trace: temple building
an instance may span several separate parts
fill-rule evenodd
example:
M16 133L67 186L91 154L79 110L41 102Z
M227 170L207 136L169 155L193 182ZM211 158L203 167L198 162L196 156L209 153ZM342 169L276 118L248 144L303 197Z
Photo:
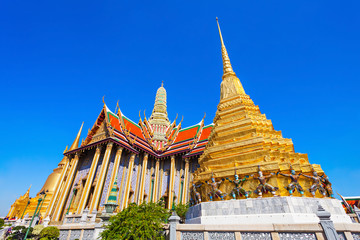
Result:
M204 119L199 119L199 123L185 128L176 120L170 121L167 112L167 96L163 83L157 91L153 111L148 120L144 113L137 123L125 116L118 105L115 112L110 111L105 103L93 125L82 142L80 140L82 125L72 145L64 150L63 159L49 176L44 185L35 198L29 199L29 191L11 206L8 216L20 218L25 214L33 215L41 192L47 194L40 208L40 214L44 217L48 216L53 224L60 223L66 214L81 214L86 208L92 214L103 210L111 193L118 189L116 201L118 205L116 211L120 211L133 202L137 203L164 200L167 208L171 208L174 203L185 203L197 200L190 194L193 184L202 183L198 190L202 197L202 201L221 200L220 196L210 199L208 194L211 188L208 182L212 179L222 182L225 178L232 180L236 174L247 179L242 186L249 191L249 198L266 197L278 196L301 196L321 198L333 195L329 189L322 185L324 191L312 188L316 182L320 183L318 175L325 176L320 165L310 164L307 155L295 152L292 140L283 138L281 132L275 130L272 123L246 93L239 79L233 70L219 27L223 65L223 74L220 92L220 102L212 125L204 125ZM289 184L294 173L303 175L298 181L304 191L289 191ZM259 181L263 174L268 178L263 195L259 193ZM219 191L225 193L230 193L233 187L229 180L221 185ZM231 194L224 194L221 198L232 199ZM271 185L273 190L267 189Z

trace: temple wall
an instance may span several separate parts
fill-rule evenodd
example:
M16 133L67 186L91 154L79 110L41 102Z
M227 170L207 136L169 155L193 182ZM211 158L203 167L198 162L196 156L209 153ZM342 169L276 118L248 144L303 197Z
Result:
M105 177L105 181L102 192L101 197L100 203L100 207L103 207L107 200L106 197L110 187L114 184L112 183L110 183L111 175L114 165L115 158L116 154L116 150L117 149L113 148L110 156L110 160L109 165L106 176Z
M125 187L127 176L129 159L131 155L132 154L126 153L124 153L121 160L118 174L118 178L119 190L118 197L119 207L121 210L123 201L124 195Z
M181 177L180 172L182 165L182 160L180 155L178 158L177 156L175 162L175 166L176 174L175 172L174 192L175 192L174 196L176 197L175 201L177 204L180 198L180 185Z
M162 162L162 178L160 183L161 189L160 196L159 198L163 197L167 191L166 191L168 188L170 177L170 159L166 159L164 160L160 160L164 162Z
M136 155L134 161L133 169L132 174L130 177L130 190L128 198L129 198L129 202L128 203L134 202L135 194L136 183L139 164L139 157L140 156ZM129 172L132 169L128 169Z
M152 168L154 168L154 159L151 159L150 156L147 165L145 177L145 185L144 192L146 196L146 199L144 196L144 201L148 203L151 196L150 189L151 191L151 182Z

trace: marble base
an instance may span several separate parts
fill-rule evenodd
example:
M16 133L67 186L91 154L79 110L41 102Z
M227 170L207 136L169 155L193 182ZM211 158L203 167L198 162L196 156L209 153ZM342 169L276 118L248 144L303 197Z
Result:
M326 198L290 197L272 197L270 198L251 198L247 199L206 202L190 207L186 217L185 223L190 224L217 224L221 225L226 224L288 224L319 223L319 219L316 214L319 202L325 210L331 213L331 220L335 223L352 223L350 217L345 212L339 200L335 199Z

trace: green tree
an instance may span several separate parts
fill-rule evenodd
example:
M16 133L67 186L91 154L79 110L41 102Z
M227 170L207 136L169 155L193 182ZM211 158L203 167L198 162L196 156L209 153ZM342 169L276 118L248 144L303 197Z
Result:
M55 240L59 237L60 233L60 232L58 228L53 226L51 226L44 228L40 233L40 240Z
M109 225L105 226L105 230L101 234L101 239L106 240L144 240L149 239L153 240L158 239L165 239L162 233L163 225L167 220L170 216L170 210L163 208L163 202L161 201L157 203L143 203L139 205L132 203L125 209L116 215L110 218Z
M175 211L177 214L181 219L180 221L183 223L185 222L185 218L186 214L189 209L190 206L189 203L185 204L180 204L182 203L175 205Z

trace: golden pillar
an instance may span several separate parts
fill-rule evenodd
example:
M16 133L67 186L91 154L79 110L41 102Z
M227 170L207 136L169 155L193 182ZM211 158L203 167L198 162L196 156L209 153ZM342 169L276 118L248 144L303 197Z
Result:
M12 218L13 213L15 209L15 205L14 203L11 207L11 208L7 216L7 217Z
M175 157L173 154L171 157L170 178L168 194L168 209L171 209L173 201L174 193L175 175L176 171L175 164Z
M110 194L112 187L113 184L115 180L115 177L117 177L117 174L119 169L123 147L118 146L116 154L112 171L110 179L110 183L108 187L106 199L107 200Z
M74 158L72 159L71 164L70 170L69 170L66 181L58 202L54 216L53 221L59 221L61 218L62 211L66 203L67 198L72 184L79 160L79 153L76 153Z
M141 180L139 192L138 204L141 204L143 200L144 196L145 183L146 181L145 176L147 167L148 157L148 153L146 153L143 158L141 174L141 177L140 182Z
M104 157L98 178L96 184L94 192L94 196L91 201L90 208L90 212L91 214L93 210L97 210L99 204L104 183L106 176L107 171L110 157L113 144L112 142L109 142L107 145Z
M63 167L61 172L60 177L56 185L54 193L51 199L48 207L44 216L47 217L45 216L51 215L52 212L55 205L56 199L57 199L64 181L65 176L69 166L69 159L66 155L65 158L65 163Z
M160 160L158 159L156 159L155 170L155 177L154 188L153 199L150 199L154 202L156 202L158 199L157 198L159 186L159 176Z
M187 195L188 190L189 180L189 160L187 157L185 160L184 177L184 181L183 192L181 193L182 195L182 202L180 203L185 204L187 202L187 198L188 194Z
M134 161L136 154L134 153L132 153L129 160L128 170L127 175L125 188L123 200L122 209L126 208L128 205L129 195L131 186L131 180L133 171Z
M98 163L99 158L101 153L101 146L98 145L95 152L88 176L86 180L85 186L83 190L82 194L77 211L78 214L81 214L84 209L88 199L90 191L93 181L96 170Z

